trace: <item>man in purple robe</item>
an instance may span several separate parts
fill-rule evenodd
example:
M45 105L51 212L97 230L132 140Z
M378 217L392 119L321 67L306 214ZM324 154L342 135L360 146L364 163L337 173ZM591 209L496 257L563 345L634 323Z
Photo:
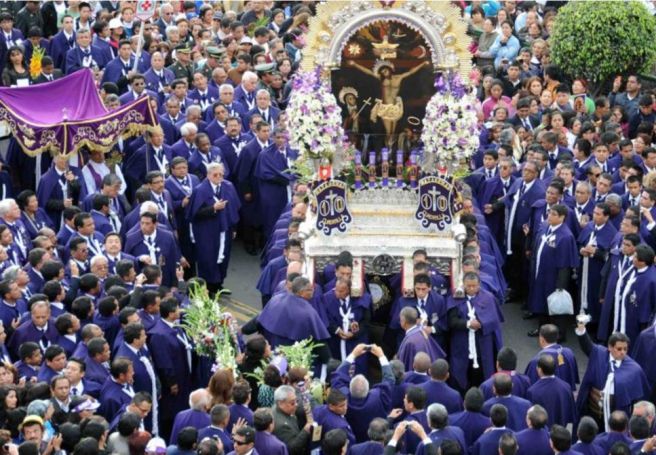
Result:
M534 235L534 243L530 249L531 265L529 280L530 292L527 306L530 313L539 315L545 324L549 316L547 304L547 299L555 290L566 290L569 286L572 269L578 266L578 252L576 246L576 241L571 231L565 223L568 211L567 206L560 204L556 204L551 207L547 220ZM528 335L537 337L539 333L539 328L530 331Z
M288 450L286 445L272 434L274 426L273 425L273 416L270 409L266 408L260 408L255 411L253 425L256 431L255 438L255 449L259 454L276 455L288 455Z
M224 166L220 163L210 163L207 168L208 177L192 191L187 209L187 218L192 224L192 232L196 247L195 251L198 265L198 275L206 280L209 289L213 292L221 289L225 278L230 257L233 236L233 232L239 220L240 201L232 184L224 179Z
M424 331L423 327L419 323L419 314L415 307L404 307L399 314L401 328L406 332L397 353L397 357L405 366L406 370L412 369L414 358L417 352L425 352L430 358L432 362L440 358L447 357L442 349L432 336L427 335Z
M43 207L58 231L60 227L64 209L73 205L78 205L86 196L86 186L80 184L82 177L78 169L69 168L68 164L68 160L65 155L57 155L53 160L53 166L43 175L37 190L37 195L39 207Z
M190 426L200 430L210 425L211 421L210 417L207 412L211 397L206 389L197 389L189 394L189 400L190 408L178 413L175 417L169 440L171 444L177 444L178 440L178 435L182 429Z
M435 446L440 447L444 441L449 440L455 442L460 449L460 453L466 453L468 449L465 440L465 436L463 430L455 426L449 425L449 414L445 406L440 403L433 403L428 406L426 411L428 423L430 427L431 431L428 436L432 441ZM416 455L424 455L425 453L423 441L418 447L416 451Z
M326 404L314 408L313 413L314 421L322 427L322 433L324 436L330 431L336 429L341 429L346 433L350 445L355 444L355 437L350 425L345 417L348 407L348 403L347 396L338 389L331 388L326 400Z
M170 195L173 206L173 211L177 227L180 247L182 255L192 264L196 263L194 247L190 235L191 231L190 224L186 216L186 207L188 206L192 192L200 183L199 179L195 175L189 174L187 161L181 157L177 157L172 159L170 164L171 174L166 180L165 187Z
M448 330L447 309L447 304L444 298L438 293L432 289L432 281L430 275L423 273L417 273L414 277L414 297L401 297L397 303L396 308L393 308L390 317L390 328L398 331L400 328L398 315L401 310L406 307L413 307L418 311L423 329L426 334L432 336L441 346L446 345L447 338L446 334Z
M342 391L348 397L348 409L346 415L346 419L352 427L357 442L367 441L369 422L376 418L386 418L392 408L392 398L391 394L394 383L394 376L390 364L381 348L375 345L358 344L333 374L331 382L331 387ZM368 352L377 357L380 363L383 377L381 382L370 388L368 379L362 373L351 378L349 374L351 367L358 358L363 357Z
M81 29L76 32L76 40L77 46L67 51L65 58L64 70L67 75L75 72L81 69L86 68L90 69L99 68L104 65L105 57L104 52L96 46L91 44L91 33L89 29Z
M582 350L588 357L588 365L577 396L577 411L579 416L589 415L597 421L598 425L607 427L609 417L614 410L620 410L628 414L633 403L649 397L650 391L649 383L645 374L640 365L627 355L628 351L629 339L625 334L616 332L611 335L606 347L594 344L590 338L583 323L578 322L576 332Z
M128 80L133 70L134 64L134 57L132 54L131 44L129 40L122 39L118 45L118 56L109 62L106 66L103 73L102 83L109 82L115 83L119 89L119 93L122 94L126 92L128 87Z
M505 157L499 160L498 175L484 181L478 191L478 199L479 205L485 215L486 222L500 249L504 248L505 244L505 224L506 212L503 198L509 191L516 178L512 175L513 165L511 157Z
M494 394L493 389L494 375L503 373L507 374L511 377L513 384L512 394L524 398L527 396L527 391L531 384L529 377L516 371L517 363L517 353L511 347L505 346L499 350L497 354L496 367L496 372L481 384L480 387L486 399L491 398Z
M98 413L104 417L108 422L112 421L122 408L128 405L134 396L134 391L131 385L134 373L132 362L128 359L122 357L118 357L113 360L111 367L111 376L107 378L100 391L100 406Z
M465 410L451 415L450 421L453 426L457 426L463 430L465 437L465 441L468 451L477 439L491 426L490 418L481 412L484 402L484 398L479 388L470 388L465 395L464 402L464 406Z
M21 212L19 207L14 199L5 199L0 202L0 224L6 225L12 233L14 245L19 259L21 263L15 265L22 265L27 260L27 256L32 247L32 243L27 230L21 220Z
M614 226L609 222L610 208L606 203L598 203L593 210L592 219L581 231L577 240L581 261L579 279L581 306L591 317L593 322L598 322L601 310L599 290L601 281L601 272L608 258L612 242L617 232Z
M153 358L155 370L161 383L162 397L160 401L161 409L159 420L159 426L160 434L165 438L169 436L176 414L187 408L187 399L191 390L192 366L192 344L178 323L180 316L180 308L176 299L165 299L160 306L160 318L149 332L148 346Z
M368 334L368 328L371 315L371 296L366 292L360 297L351 296L351 280L338 277L334 289L324 294L322 298L322 303L327 315L329 332L332 336L330 342L331 351L334 358L344 361L349 353L360 343L367 344L369 339ZM361 361L356 361L356 373L366 373L366 363L364 357L360 357Z
M640 244L636 246L633 258L633 271L629 274L626 282L621 292L621 305L619 309L619 313L614 330L624 333L631 339L635 340L639 334L652 320L656 303L656 270L653 266L654 260L654 252L651 247L645 244Z
M172 286L177 284L176 270L180 267L182 260L176 241L172 233L158 226L156 215L149 213L145 213L140 216L140 225L137 231L128 235L124 247L125 252L139 259L139 262L150 265L160 265L162 272L162 283L166 286Z
M526 428L526 413L531 406L531 404L528 400L512 395L512 381L509 375L505 374L497 374L494 378L494 390L495 396L484 403L483 408L483 413L489 414L492 407L496 404L501 404L505 406L508 412L507 421L507 427L515 431L519 431Z
M652 397L656 388L656 362L654 362L651 356L656 352L656 325L652 325L642 331L634 342L631 348L631 356L643 369L647 377L652 390Z
M470 272L463 277L465 298L449 298L448 307L448 315L450 334L451 367L455 381L462 390L466 390L469 386L478 385L495 371L494 359L497 353L502 346L501 324L503 318L493 295L480 289L480 279L477 274Z
M553 455L553 451L550 445L550 441L547 423L548 423L547 413L543 407L539 405L534 405L528 411L526 417L528 424L528 428L518 432L515 435L519 448L518 455Z
M470 455L493 455L499 453L499 443L500 439L510 436L516 445L516 441L512 435L512 430L506 427L508 416L508 410L503 404L495 404L489 411L492 426L479 437L471 446L470 451ZM516 449L510 453L516 452Z
M51 315L50 307L48 301L37 301L32 304L30 311L30 318L17 327L9 340L7 346L14 359L19 359L19 349L22 343L29 342L36 342L40 347L43 354L51 344L55 343L59 335Z
M189 170L201 180L205 179L207 175L207 166L213 162L222 163L224 166L224 173L226 178L229 178L235 172L234 168L230 168L227 161L223 155L223 151L217 147L213 146L208 135L204 133L199 133L196 138L195 143L195 149L189 158Z
M547 411L549 428L554 424L566 426L569 423L575 424L576 420L576 407L572 390L570 385L555 375L556 369L556 362L554 358L548 354L544 354L539 357L537 367L539 378L529 389L527 398L533 403L540 405Z
M447 361L443 359L438 359L433 362L430 368L430 379L419 386L426 391L428 403L442 403L450 414L462 411L463 407L462 399L459 393L448 385L446 381L449 379L449 365ZM463 448L467 451L467 446Z
M295 177L290 171L297 156L297 151L290 149L286 130L276 128L273 133L273 144L261 151L256 160L254 174L257 180L257 189L258 203L263 221L264 235L269 237L277 220L285 207L291 200L293 188L292 187Z
M514 285L513 291L521 298L525 296L527 288L526 279L527 262L525 254L526 245L526 236L524 228L529 223L532 204L545 195L545 188L542 182L537 179L538 171L536 162L531 161L524 164L522 171L522 179L517 179L503 198L508 214L506 222L507 228L505 234L505 246L509 257L506 263L507 280Z
M605 301L601 308L597 337L600 341L605 341L619 324L623 308L625 311L623 296L630 277L634 276L635 269L633 259L637 247L641 242L641 237L635 233L624 234L618 233L618 239L619 245L610 251L610 255L603 272L605 276L600 286L600 297Z
M87 353L86 357L81 356L76 349L72 357L84 358L86 366L86 371L85 375L87 379L96 383L102 386L110 376L109 362L111 353L109 344L103 337L94 337L89 340L87 346ZM85 344L80 343L79 348Z
M541 355L547 354L554 358L556 367L555 376L561 379L569 384L572 391L576 390L577 384L580 382L577 362L574 352L569 348L558 343L559 335L559 330L557 326L553 324L546 324L540 327L538 340L541 350L531 359L526 368L525 373L533 384L539 379L537 371L537 364Z
M242 204L240 215L242 223L242 234L247 252L254 255L257 251L258 241L257 229L261 224L261 217L259 211L257 189L258 191L258 182L255 174L257 159L263 149L269 148L270 125L264 121L259 121L256 126L255 136L242 150L239 156L236 173L238 193Z
M237 117L231 116L226 119L225 124L225 134L214 142L213 145L217 147L222 151L222 155L226 161L228 167L234 171L229 178L234 183L236 183L238 161L242 150L247 143L247 139L241 132L241 120Z
M29 381L37 377L43 357L43 354L38 343L28 341L21 344L18 355L18 361L13 364L18 373L19 378Z
M155 170L161 171L164 175L168 175L168 167L172 157L172 152L170 147L164 143L164 135L161 129L152 130L148 135L149 141L137 150L125 161L124 166L125 176L133 192L140 188L148 172Z

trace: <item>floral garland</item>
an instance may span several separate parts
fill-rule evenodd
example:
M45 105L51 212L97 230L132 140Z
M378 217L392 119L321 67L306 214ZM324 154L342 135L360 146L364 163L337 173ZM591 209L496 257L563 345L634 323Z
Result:
M453 172L457 171L472 154L479 148L479 134L478 121L475 106L475 98L463 83L457 73L451 73L446 75L438 74L435 85L437 91L430 100L426 108L421 139L424 145L424 171L435 171L434 164ZM426 169L426 163L430 164L431 169Z
M214 298L210 297L208 290L203 286L195 285L190 288L190 305L185 310L182 324L188 336L193 340L195 349L198 355L210 357L216 361L213 369L220 368L230 369L234 372L237 372L236 356L238 347L237 332L237 322L230 313L223 311L219 303L220 294Z
M317 67L314 71L300 72L293 79L292 91L288 107L289 119L290 144L301 152L301 155L313 159L327 159L331 161L335 151L344 147L345 135L342 125L341 109L332 93L328 82L324 81L321 76L321 68Z

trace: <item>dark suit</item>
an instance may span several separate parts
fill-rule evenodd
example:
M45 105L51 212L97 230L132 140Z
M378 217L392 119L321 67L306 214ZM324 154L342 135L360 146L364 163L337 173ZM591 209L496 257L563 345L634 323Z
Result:
M43 74L43 73L39 74L34 80L33 78L33 83L36 84L47 82L48 82L52 81ZM54 68L52 75L51 73L52 80L56 80L62 77L63 77L63 73L60 69L56 68Z
M273 434L280 440L287 445L289 451L289 455L302 455L307 452L311 438L311 434L300 428L296 415L290 416L281 411L276 405L272 411L274 423L274 429Z

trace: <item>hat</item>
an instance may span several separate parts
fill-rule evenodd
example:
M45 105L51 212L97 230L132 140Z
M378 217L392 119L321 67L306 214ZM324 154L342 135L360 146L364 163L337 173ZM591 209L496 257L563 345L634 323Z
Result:
M190 53L192 52L192 48L187 44L186 43L182 43L175 47L176 52L183 53Z
M270 73L274 71L276 67L276 63L262 63L264 64L255 65L254 68L255 72Z
M208 56L216 58L220 58L224 56L225 54L225 47L210 46L206 48L206 49Z
M241 39L239 44L251 44L252 46L253 42L252 39L248 36L243 36Z
M34 423L39 424L43 429L44 427L44 423L42 418L36 415L29 415L24 418L23 422L19 425L19 431L22 431L23 427L27 425L34 424Z
M94 411L96 410L100 407L100 403L94 400L93 400L88 399L83 401L79 404L73 408L73 412L79 413L85 411Z
M165 454L167 447L165 442L162 438L156 437L150 440L146 446L145 453L154 454Z
M123 27L122 23L120 18L114 18L109 21L109 30Z

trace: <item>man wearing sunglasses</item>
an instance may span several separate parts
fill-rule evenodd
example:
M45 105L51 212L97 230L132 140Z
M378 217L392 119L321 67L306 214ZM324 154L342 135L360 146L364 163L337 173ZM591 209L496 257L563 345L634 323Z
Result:
M255 430L249 426L243 426L233 431L233 437L234 450L227 455L258 455L258 451L254 448L255 438Z

